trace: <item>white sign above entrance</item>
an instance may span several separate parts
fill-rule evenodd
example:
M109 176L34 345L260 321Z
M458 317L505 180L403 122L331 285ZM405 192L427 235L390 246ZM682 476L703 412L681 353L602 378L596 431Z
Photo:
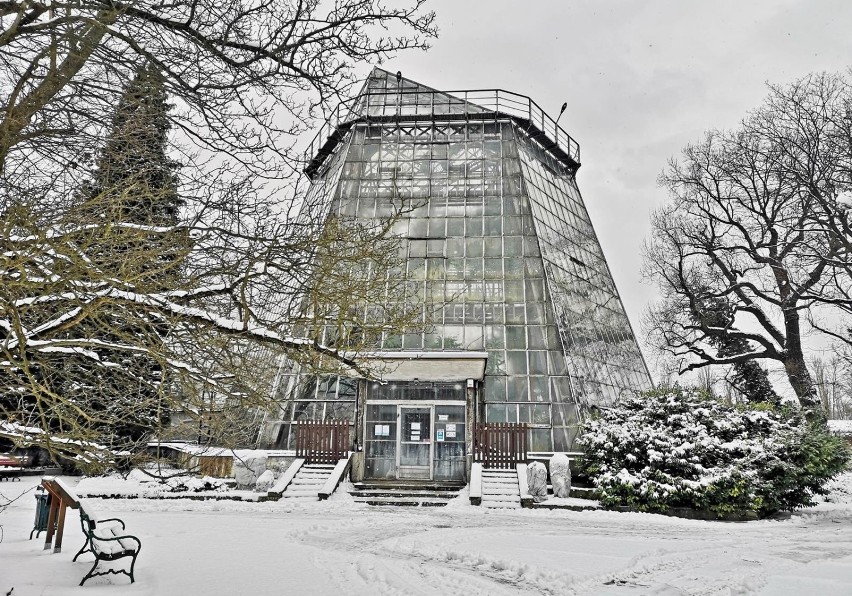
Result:
M487 358L487 352L413 352L378 352L367 355L368 365L384 381L465 381L469 379L483 380Z

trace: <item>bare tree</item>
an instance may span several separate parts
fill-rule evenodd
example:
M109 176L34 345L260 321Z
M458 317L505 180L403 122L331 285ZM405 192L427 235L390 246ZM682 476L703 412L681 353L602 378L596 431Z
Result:
M818 396L829 418L834 419L847 419L852 417L852 368L847 360L838 354L833 354L827 358L816 356L810 357L809 362Z
M273 162L271 156L285 153L291 140L287 133L303 131L313 110L348 91L355 80L352 65L361 61L385 58L399 49L425 47L425 40L435 35L434 14L421 11L425 0L411 0L411 6L388 8L379 0L345 0L333 2L290 0L251 0L224 3L213 0L182 0L166 3L155 1L78 0L41 2L26 0L0 3L0 44L3 60L4 113L0 133L0 161L6 171L25 166L24 156L55 162L61 167L80 158L100 131L120 92L140 62L150 62L163 73L166 91L176 102L175 125L194 142L217 153L223 150L244 164L273 175L294 165ZM306 102L304 92L314 95Z
M683 372L715 364L732 365L762 359L775 361L784 366L787 379L804 407L815 412L820 405L806 364L803 335L816 327L840 339L850 325L852 276L848 209L844 204L845 191L852 188L852 121L849 116L852 103L849 82L839 75L812 75L786 87L771 87L768 99L732 132L711 131L701 143L685 147L681 161L672 161L660 180L670 193L670 201L652 217L653 232L645 247L645 274L659 286L663 298L647 312L646 325L659 348L681 359ZM724 318L699 316L707 303L723 301L730 314Z
M117 450L137 451L143 437L117 440L113 429L140 416L155 430L150 413L181 407L187 395L218 392L231 398L234 411L263 404L265 369L282 353L309 369L369 373L358 355L373 349L382 330L417 326L413 307L404 301L404 282L389 275L401 258L391 231L396 215L371 223L328 218L329 192L342 164L332 157L309 193L303 193L298 175L305 163L294 149L297 137L357 82L356 65L409 48L423 48L436 33L433 14L423 11L424 0L391 9L378 0L309 1L253 0L225 3L203 0L118 2L90 0L0 2L0 87L3 99L0 138L0 437L70 453L95 468L110 464ZM117 205L149 204L160 199L155 188L116 183L81 193L105 161L95 156L112 150L106 136L121 96L143 63L149 65L168 100L169 159L180 164L176 184L182 207L176 222L138 221ZM380 292L400 307L368 315L361 307ZM160 268L170 275L151 275Z
M719 380L713 368L709 367L703 367L697 371L697 382L696 386L704 391L709 395L714 395L715 393L714 389L717 382Z

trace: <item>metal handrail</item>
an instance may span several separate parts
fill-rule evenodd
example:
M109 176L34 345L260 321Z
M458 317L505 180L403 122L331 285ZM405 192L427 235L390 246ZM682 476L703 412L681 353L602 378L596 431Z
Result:
M500 89L445 91L435 91L418 88L402 89L394 91L368 91L338 104L332 113L319 130L304 153L304 163L310 163L339 127L361 119L368 119L372 117L398 117L402 119L424 116L432 118L447 115L500 114L528 121L576 163L580 163L580 145L529 97Z

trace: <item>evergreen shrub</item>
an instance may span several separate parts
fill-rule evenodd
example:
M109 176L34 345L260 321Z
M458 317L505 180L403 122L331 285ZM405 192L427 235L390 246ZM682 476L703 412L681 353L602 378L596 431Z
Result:
M845 468L850 455L842 441L828 432L823 421L808 422L800 411L791 407L773 407L766 405L728 406L697 389L674 386L656 389L625 399L587 423L581 440L586 448L586 469L598 490L602 504L609 507L624 506L640 511L665 512L671 508L691 508L720 517L752 511L762 517L775 512L813 505L813 496L825 493L825 483Z

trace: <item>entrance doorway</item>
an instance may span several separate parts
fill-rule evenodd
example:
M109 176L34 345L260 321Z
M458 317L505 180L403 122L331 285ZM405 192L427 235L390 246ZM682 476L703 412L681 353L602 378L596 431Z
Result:
M363 434L365 441L365 478L384 480L412 480L446 482L461 482L465 481L466 441L466 414L464 385L460 383L420 383L396 383L389 387L380 385L369 393L365 405Z
M398 458L398 478L403 479L431 479L433 454L431 435L432 423L432 407L421 407L399 406L399 416L401 431L399 435Z

